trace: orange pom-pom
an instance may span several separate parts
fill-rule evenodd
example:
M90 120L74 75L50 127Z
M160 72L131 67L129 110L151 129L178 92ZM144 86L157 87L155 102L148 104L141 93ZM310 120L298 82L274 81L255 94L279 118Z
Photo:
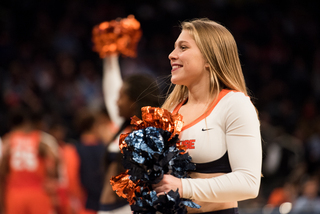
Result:
M119 143L119 147L122 154L123 152L123 148L127 147L127 142L126 144L125 139L129 134L130 133L126 133L124 134L120 134Z
M135 193L136 189L140 187L136 186L138 185L129 179L130 175L128 175L128 170L124 173L122 173L116 176L114 176L110 179L110 183L112 187L113 191L115 191L118 196L120 197L127 198L127 200L131 206L135 201L134 202Z
M140 23L135 19L133 15L129 15L128 17L120 20L113 20L109 22L103 22L93 28L92 33L92 40L94 44L93 50L99 53L100 57L103 58L114 53L118 53L128 57L136 57L137 53L136 54L137 45L140 40L142 33L140 27Z
M173 114L165 109L157 107L146 106L141 108L142 116L142 120L137 117L138 116L133 116L131 119L131 125L133 125L133 129L136 130L143 129L147 127L153 127L160 128L167 131L171 132L172 134L169 140L174 136L177 134L179 135L181 131L183 126L182 115L178 114ZM119 145L119 147L122 154L123 148L127 147L127 143L125 142L125 138L131 133L120 134ZM185 150L182 145L176 145L180 148Z
M166 110L162 108L147 106L141 108L142 114L142 120L135 116L131 119L131 124L135 126L134 129L139 130L137 129L141 129L152 126L153 127L160 128L167 131L171 132L172 134L169 140L175 135L180 133L182 129L183 125L182 119L182 115L178 114L173 114Z

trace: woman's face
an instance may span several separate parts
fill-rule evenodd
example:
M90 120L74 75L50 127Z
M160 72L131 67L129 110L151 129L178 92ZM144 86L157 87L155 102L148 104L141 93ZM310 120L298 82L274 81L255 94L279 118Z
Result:
M129 97L126 92L126 87L128 87L124 84L123 84L119 92L119 97L117 101L118 110L119 112L119 116L123 117L126 119L130 119L135 113L135 104Z
M194 40L191 36L187 30L182 30L182 31L175 43L175 47L173 51L169 55L169 59L172 67L171 71L172 75L171 79L172 83L189 87L202 81L209 77L209 73L205 66L207 65L204 58Z

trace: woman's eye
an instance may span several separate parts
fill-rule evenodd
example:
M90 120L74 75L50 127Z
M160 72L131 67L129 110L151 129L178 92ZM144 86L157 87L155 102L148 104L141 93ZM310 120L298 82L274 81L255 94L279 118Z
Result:
M188 49L186 48L188 47L184 46L179 47L183 50Z

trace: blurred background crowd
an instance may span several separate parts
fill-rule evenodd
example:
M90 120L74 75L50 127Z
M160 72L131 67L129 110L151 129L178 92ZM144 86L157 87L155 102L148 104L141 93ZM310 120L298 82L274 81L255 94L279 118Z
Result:
M217 21L229 29L237 42L244 75L253 101L259 112L264 149L263 176L259 198L239 203L244 213L288 213L283 205L302 206L305 201L319 203L320 159L320 24L318 0L297 1L255 0L168 0L154 1L140 0L136 1L122 0L13 0L9 1L3 0L0 5L0 136L5 135L10 129L10 110L19 106L27 106L37 113L38 128L55 136L59 140L72 144L77 144L83 129L81 118L86 112L94 113L100 125L102 141L107 142L114 131L108 121L102 89L102 60L97 53L92 51L92 29L97 24L133 14L140 23L143 34L138 46L138 56L134 58L123 57L119 59L123 77L136 73L145 73L155 77L165 96L169 83L170 67L168 56L179 33L179 22L188 19L204 17Z

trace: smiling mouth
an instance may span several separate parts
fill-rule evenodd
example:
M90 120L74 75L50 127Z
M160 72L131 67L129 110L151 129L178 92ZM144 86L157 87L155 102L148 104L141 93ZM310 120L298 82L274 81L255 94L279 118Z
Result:
M174 71L182 67L181 65L173 65L172 68L171 72L172 71Z

